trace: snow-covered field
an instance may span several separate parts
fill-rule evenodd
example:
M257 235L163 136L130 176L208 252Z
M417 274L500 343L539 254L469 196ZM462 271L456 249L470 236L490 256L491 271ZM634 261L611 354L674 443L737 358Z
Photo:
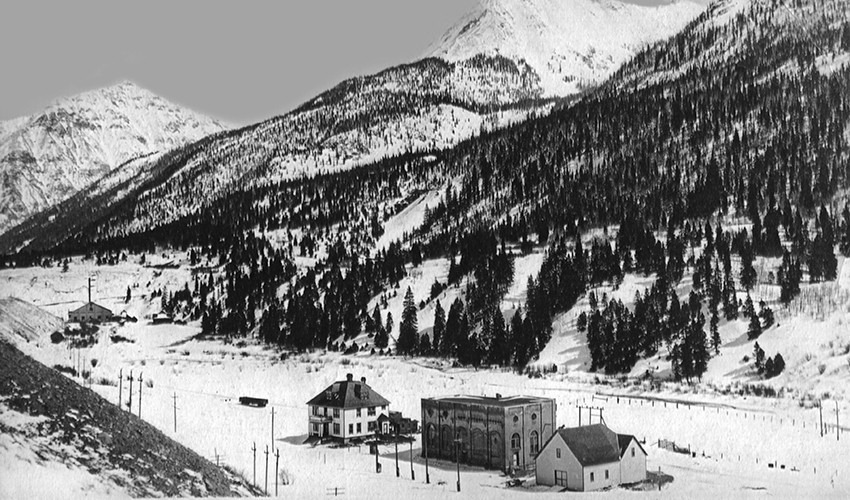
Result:
M253 443L257 443L257 482L264 485L265 447L280 451L278 496L290 498L323 498L335 487L351 498L430 498L454 493L455 469L452 463L430 461L430 484L425 484L424 462L418 456L420 442L412 444L416 481L410 479L410 448L399 449L401 478L395 477L393 447L381 447L382 474L375 474L373 458L366 449L303 445L307 432L307 400L347 373L362 378L391 401L391 407L419 420L420 398L456 394L528 394L554 397L558 404L558 424L568 426L578 425L577 403L603 408L605 422L618 432L631 433L646 441L649 468L675 477L662 491L635 492L616 488L606 496L734 497L841 498L850 494L850 435L820 437L818 410L793 398L768 399L664 384L660 391L635 383L593 386L569 371L536 380L509 372L449 368L443 361L329 353L288 354L253 342L225 345L219 342L193 340L199 325L152 325L143 321L101 328L100 341L82 356L99 361L92 371L93 389L111 401L119 401L118 373L135 376L131 411L139 413L139 376L142 380L141 417L200 454L233 467L253 479ZM21 293L46 305L63 301L69 288L79 288L91 270L75 262L66 274L59 269L1 270L4 293ZM498 497L558 495L557 490L534 487L530 476L523 487L509 489L502 473L462 466L461 479L463 494ZM147 279L146 268L128 262L114 268L102 267L99 285L106 295L121 295L129 280ZM44 339L27 342L21 339L17 345L43 363L71 366L73 353ZM574 352L565 340L557 340L543 353L571 366L581 360L581 339L573 338ZM423 265L421 283L444 278L448 263L431 260ZM240 406L235 400L244 395L268 398L271 404L263 410ZM657 448L658 440L670 440L697 453L694 458ZM789 345L810 329L803 320L786 325ZM626 280L617 293L626 299L651 280ZM2 452L9 470L23 470L17 460L27 460L25 451ZM170 278L164 271L156 278L182 285L189 271L177 269ZM138 311L156 309L141 297L143 289L130 303ZM824 403L824 422L834 422L834 402ZM270 451L269 490L274 495L275 459ZM121 387L125 408L130 398L127 379ZM114 332L132 341L112 343L108 337ZM847 415L846 402L838 401L839 416ZM86 477L74 479L81 485L73 491L84 491ZM4 491L15 492L16 484L4 483ZM771 340L764 338L765 350L772 352ZM272 410L275 415L274 432L271 425Z

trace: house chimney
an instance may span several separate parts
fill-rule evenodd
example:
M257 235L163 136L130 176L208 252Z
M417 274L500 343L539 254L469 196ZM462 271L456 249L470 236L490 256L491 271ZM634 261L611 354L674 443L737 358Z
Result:
M365 385L366 381L366 377L361 377L361 383L364 383Z
M502 396L501 394L497 393L496 392L496 396L495 396L497 400L500 400Z
M348 381L352 381L353 379L353 374L349 373L347 374L346 375L346 380Z

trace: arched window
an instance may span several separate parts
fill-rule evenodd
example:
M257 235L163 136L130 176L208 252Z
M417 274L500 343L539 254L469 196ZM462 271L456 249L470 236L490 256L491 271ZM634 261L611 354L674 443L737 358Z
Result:
M438 440L437 435L438 435L436 427L432 424L428 424L428 446L435 448L438 446Z
M511 448L516 449L522 448L521 447L521 439L519 434L518 433L514 433L511 438Z
M532 431L530 435L530 454L536 455L539 451L539 436L537 431Z

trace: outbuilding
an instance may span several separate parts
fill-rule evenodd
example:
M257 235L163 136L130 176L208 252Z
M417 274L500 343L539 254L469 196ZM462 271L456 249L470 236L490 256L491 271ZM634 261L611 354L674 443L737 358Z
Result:
M637 483L646 479L646 452L638 440L632 435L618 434L602 424L580 427L558 429L547 442L535 460L537 485L560 486L571 491L592 491L623 484Z

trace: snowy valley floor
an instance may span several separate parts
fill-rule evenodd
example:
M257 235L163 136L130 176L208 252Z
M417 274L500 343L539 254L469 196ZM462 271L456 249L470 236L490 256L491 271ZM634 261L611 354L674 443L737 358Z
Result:
M646 384L592 384L593 376L573 370L536 379L504 371L452 368L437 360L326 353L290 354L250 341L227 345L219 341L195 341L199 325L152 325L142 317L157 309L142 293L160 286L178 287L191 276L186 269L153 269L127 264L99 269L104 304L120 312L126 286L133 287L133 299L125 308L140 322L101 327L99 343L79 354L92 369L93 389L110 401L119 402L118 373L125 375L121 390L125 409L129 400L128 374L134 375L132 412L203 456L232 467L253 481L253 447L256 443L256 475L259 486L265 486L265 448L269 447L268 489L275 494L275 450L280 450L277 496L288 498L325 498L336 490L348 498L432 498L455 494L455 464L430 461L430 484L426 484L419 439L412 446L415 481L410 478L410 446L399 446L400 478L395 475L394 447L380 447L381 474L375 474L375 460L366 447L338 448L304 445L307 434L307 401L330 384L352 372L392 402L390 407L420 421L420 398L460 394L529 394L556 398L559 426L579 425L578 403L601 407L605 422L617 432L633 434L646 443L649 470L674 477L662 490L637 491L619 488L604 493L570 494L578 497L607 498L633 497L698 498L847 498L850 494L850 433L819 435L819 410L797 398L763 398L670 384L654 391ZM3 291L34 303L60 317L75 305L67 301L80 294L90 269L74 266L69 274L54 270L8 270L0 272ZM57 319L32 315L27 332L16 326L0 330L0 334L14 337L20 349L46 365L74 366L75 353L62 344L55 345L47 338ZM547 498L562 494L556 489L535 487L533 477L526 477L523 487L508 487L504 474L461 466L462 496ZM5 446L3 461L19 472L28 469L15 461L31 454ZM269 398L269 407L259 409L238 405L239 396ZM3 474L4 492L19 491L21 486L9 482L29 480L25 474ZM660 439L694 451L695 457L658 448ZM833 424L836 413L831 401L823 408L823 422ZM26 313L11 306L13 314L0 317L17 325ZM842 419L849 413L843 400L839 408ZM109 337L118 335L129 341L114 343ZM139 377L143 392L139 409Z

